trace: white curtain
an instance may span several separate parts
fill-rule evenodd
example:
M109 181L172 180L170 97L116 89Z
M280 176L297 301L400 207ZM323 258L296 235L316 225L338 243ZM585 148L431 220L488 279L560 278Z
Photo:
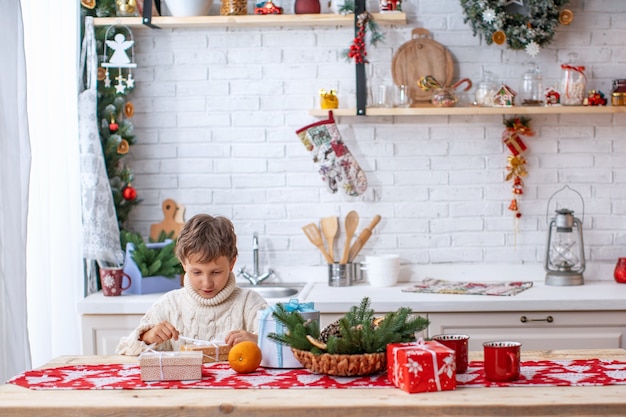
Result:
M31 362L27 329L26 291L26 231L29 175L31 160L26 103L26 75L22 18L19 0L2 0L2 12L0 16L0 55L4 63L0 66L0 384L12 376L30 368Z
M59 355L80 353L80 322L76 305L85 292L82 265L80 179L77 112L79 39L79 2L72 0L45 1L37 0L21 0L24 24L28 93L28 112L32 157L27 243L27 278L28 324L33 366L39 366Z

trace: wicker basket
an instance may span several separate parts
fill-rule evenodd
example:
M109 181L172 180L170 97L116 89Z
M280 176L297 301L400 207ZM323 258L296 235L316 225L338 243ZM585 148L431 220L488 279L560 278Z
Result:
M306 368L315 373L339 376L362 376L380 372L386 369L386 353L362 354L331 354L325 353L320 355L316 355L308 351L304 351L291 348L296 359Z

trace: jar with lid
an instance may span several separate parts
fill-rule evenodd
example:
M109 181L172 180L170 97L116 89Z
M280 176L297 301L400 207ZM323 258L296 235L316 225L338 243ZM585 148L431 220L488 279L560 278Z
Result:
M494 80L493 73L489 71L484 71L481 79L476 87L475 94L475 101L476 105L481 106L491 107L493 104L493 98L495 94L497 89L497 85Z
M521 105L526 106L540 106L544 104L543 78L538 65L534 62L529 62L527 65L527 70L523 75L521 83L521 87L519 92Z
M583 105L587 94L586 89L587 80L584 72L586 68L576 62L578 56L577 52L568 54L569 62L561 65L562 70L561 85L561 105Z
M626 105L626 79L613 79L613 84L611 102L612 106L622 106Z
M247 0L222 0L220 10L220 15L225 16L248 15L248 7Z

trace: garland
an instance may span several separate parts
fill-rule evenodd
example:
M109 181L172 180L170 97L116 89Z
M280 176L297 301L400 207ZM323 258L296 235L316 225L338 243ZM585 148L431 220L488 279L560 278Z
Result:
M516 50L524 49L528 54L534 57L539 53L540 48L550 43L555 33L556 28L559 23L567 25L573 21L573 13L567 9L561 9L570 0L460 0L466 16L464 22L471 22L474 36L478 34L485 38L488 45L495 43L499 45L506 43L509 48Z
M342 56L348 60L352 59L356 64L368 63L365 38L367 29L370 31L370 45L375 46L384 40L384 34L379 31L379 27L377 23L369 12L365 11L357 16L356 26L358 27L357 33L349 48L342 51ZM346 0L344 4L340 7L339 12L342 14L354 13L356 9L355 2L352 0Z

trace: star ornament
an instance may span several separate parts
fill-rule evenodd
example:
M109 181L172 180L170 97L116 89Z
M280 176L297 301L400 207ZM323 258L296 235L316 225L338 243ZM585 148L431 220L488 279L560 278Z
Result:
M527 54L533 57L534 57L539 54L540 50L540 49L539 45L534 41L532 41L526 45L525 50Z

